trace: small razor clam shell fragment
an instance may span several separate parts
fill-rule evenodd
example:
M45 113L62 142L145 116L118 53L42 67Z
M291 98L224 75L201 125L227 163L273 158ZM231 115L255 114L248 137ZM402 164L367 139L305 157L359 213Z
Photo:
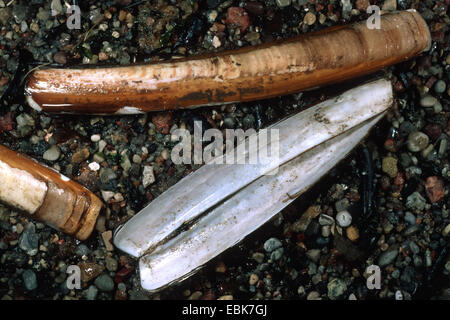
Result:
M301 35L295 38L233 50L156 63L105 68L65 69L50 68L34 71L29 78L25 90L29 105L39 111L90 114L108 114L137 113L264 99L305 90L371 73L384 67L407 60L431 46L431 37L426 23L419 13L414 11L402 11L381 16L380 21L381 29L369 29L365 20L357 23L325 29L320 31Z
M140 270L141 284L144 289L151 291L156 291L175 282L182 281L193 273L210 260L222 252L238 243L246 236L261 226L315 183L349 153L384 115L383 113L358 126L309 150L281 166L277 175L264 175L215 207L198 221L188 230L171 239L140 259Z
M279 136L279 154L265 163L249 164L249 153L244 153L246 165L206 164L170 188L154 200L145 208L128 221L122 228L116 231L114 242L118 248L138 258L156 246L184 224L195 219L213 206L217 204L258 178L264 173L268 173L301 154L383 112L392 104L392 87L389 81L380 79L347 91L336 98L327 100L300 113L294 115L268 128L278 130ZM271 140L267 139L267 145L259 144L258 154L262 153L261 149L272 150ZM234 149L220 162L225 164L230 154L234 155ZM261 131L257 134L259 142L263 141ZM239 163L236 158L233 163Z
M56 229L75 236L80 240L86 240L92 232L97 218L103 205L100 199L87 189L57 172L5 147L0 145L0 201L9 206L29 214L32 218L46 223Z

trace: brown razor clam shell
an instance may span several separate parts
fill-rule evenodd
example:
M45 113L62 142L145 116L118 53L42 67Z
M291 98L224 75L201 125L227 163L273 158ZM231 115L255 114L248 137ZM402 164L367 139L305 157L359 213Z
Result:
M367 74L387 66L404 61L429 48L431 44L431 36L425 21L415 10L392 13L381 16L381 29L369 29L364 21L352 24L330 28L289 39L235 50L196 56L183 59L139 65L103 68L77 69L63 69L53 68L38 70L32 73L28 81L26 91L28 104L39 111L90 114L126 114L255 100L293 93Z
M34 219L44 222L57 229L74 236L80 240L84 240L88 238L92 232L103 204L99 198L86 188L55 171L29 158L0 145L0 162L6 163L14 172L11 170L12 177L22 173L22 179L30 179L42 182L47 186L44 195L41 190L39 195L42 199L41 204L36 210L25 209L33 207L24 205L10 203L7 199L1 199L4 203L27 213ZM33 188L26 190L32 196ZM24 190L19 188L16 192L24 192ZM23 197L23 201L27 201L27 197Z

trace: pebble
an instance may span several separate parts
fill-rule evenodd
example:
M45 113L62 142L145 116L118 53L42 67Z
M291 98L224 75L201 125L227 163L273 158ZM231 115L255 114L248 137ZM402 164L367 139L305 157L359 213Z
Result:
M25 228L19 240L19 247L24 251L30 256L34 256L38 253L39 239L38 233L37 235L35 231L36 230L35 225L31 222L29 222Z
M83 256L87 256L88 255L90 251L89 249L86 245L82 244L81 243L78 247L77 245L76 254L81 257Z
M433 107L438 101L436 98L430 95L425 95L420 101L421 106L427 108Z
M449 237L450 235L450 224L448 224L444 229L442 232L443 236L445 237Z
M257 262L260 264L263 263L265 255L264 254L259 252L255 252L254 254L253 252L252 258Z
M307 12L305 16L303 22L308 25L313 25L316 21L316 16L311 12Z
M59 64L61 64L63 65L67 63L67 58L65 52L59 51L53 57L54 61Z
M319 249L311 249L306 252L306 256L312 261L316 263L318 263L320 258L320 254L321 250Z
M259 278L257 274L251 274L249 279L249 283L250 285L254 285L258 282Z
M319 215L319 217L318 221L320 225L325 226L330 226L334 224L334 218L328 215L322 213L322 214Z
M288 6L291 5L291 0L276 0L276 3L278 7L283 8Z
M429 143L429 137L425 134L424 133L419 131L416 131L411 133L408 137L407 146L409 151L413 152L417 152L421 151L427 147Z
M378 265L381 267L386 266L390 264L395 260L398 255L398 249L396 246L392 246L386 251L381 254L378 260Z
M95 134L93 135L92 135L90 139L91 139L92 142L99 142L101 139L101 135L99 134Z
M415 225L416 223L416 217L410 212L408 211L406 212L404 217L405 221L406 222L411 225Z
M397 164L398 160L396 158L388 156L389 157L384 157L382 161L382 171L392 178L394 178L396 177L398 173L398 169Z
M144 188L146 188L150 185L154 183L156 179L154 174L153 167L151 166L145 166L143 171L143 175L142 182Z
M111 199L113 198L115 193L113 191L101 190L102 197L105 202L107 202Z
M359 239L359 231L357 227L355 226L351 226L347 228L346 231L347 238L352 241L355 241Z
M88 148L83 148L72 155L72 162L80 164L78 163L80 163L84 161L89 157L90 153Z
M36 274L31 270L27 269L22 273L22 277L24 284L25 288L30 291L35 290L38 286Z
M416 191L407 197L406 203L406 207L410 209L415 210L421 211L425 208L426 202L425 198L418 192Z
M49 148L49 149L45 151L43 155L43 159L49 161L54 161L58 160L61 154L60 148L58 146L54 145Z
M88 168L89 166L90 170L95 172L99 170L100 170L100 166L99 163L95 162L91 162L90 164L89 162Z
M319 292L315 291L311 291L307 296L307 300L322 300L322 299Z
M444 198L445 193L444 192L444 183L439 177L435 176L432 176L427 178L425 188L426 189L426 193L431 203L435 203L440 201L440 200Z
M335 278L330 281L329 281L327 286L328 292L328 296L331 300L335 300L337 299L344 294L347 289L347 285L346 284L343 280L338 278Z
M88 282L95 278L99 275L104 271L104 267L103 266L96 263L84 262L78 263L81 273L81 280L84 282Z
M247 30L250 25L250 19L247 13L244 8L238 7L229 7L227 11L226 24L229 25L235 26L240 28L241 33L243 33Z
M107 251L113 251L114 249L114 247L111 242L112 238L112 231L110 230L103 232L101 235L105 245Z
M224 295L220 297L216 300L233 300L233 296L231 295Z
M284 250L282 247L280 248L279 248L275 250L271 253L270 258L273 261L278 261L283 256Z
M113 291L114 287L114 282L112 278L108 275L106 274L102 274L95 279L94 283L97 288L101 291L108 292Z
M97 298L98 290L96 286L92 285L90 286L89 286L86 297L88 301L89 300L95 300Z
M439 94L444 93L446 89L446 85L445 81L441 80L439 80L435 83L434 87L434 91Z
M339 226L344 228L350 226L352 221L352 217L349 212L345 210L340 212L336 215L336 220Z
M192 293L188 298L188 300L199 300L200 298L203 294L201 291L196 291Z
M109 272L110 271L114 272L115 271L118 269L118 261L115 259L109 256L108 256L105 258L106 268Z
M276 238L271 238L266 241L265 240L264 246L264 250L269 253L281 247L282 247L282 245L281 241Z

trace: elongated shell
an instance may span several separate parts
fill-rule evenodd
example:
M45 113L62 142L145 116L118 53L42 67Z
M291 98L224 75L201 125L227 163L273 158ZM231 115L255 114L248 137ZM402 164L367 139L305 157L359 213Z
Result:
M81 240L87 239L93 230L98 215L103 205L100 199L87 189L75 182L51 169L41 165L35 161L0 145L0 201L14 208L27 213L33 218L44 222L57 229L69 234L74 235Z
M380 29L369 29L365 21L306 34L287 40L268 43L262 45L166 62L105 68L77 69L57 69L53 68L34 71L29 79L26 89L27 99L30 106L39 111L52 112L93 114L131 114L152 111L262 99L291 93L359 76L408 59L430 47L431 39L427 25L419 13L413 10L394 13L381 16Z
M202 167L173 186L157 198L116 232L114 242L118 248L141 259L141 281L144 289L155 290L181 278L192 272L212 258L239 241L248 234L264 223L290 202L304 192L354 148L375 123L379 120L392 103L392 90L390 82L382 79L358 87L348 91L336 98L328 100L269 127L279 131L279 156L269 156L269 161L252 165L231 165L207 164ZM186 232L181 229L187 223L194 223ZM278 168L278 174L266 174ZM269 140L267 149L272 149Z
M279 134L279 158L270 159L265 163L250 165L248 152L244 154L246 165L230 165L210 164L206 165L184 178L153 201L138 214L133 217L115 236L115 243L117 247L136 257L140 256L145 252L157 245L175 230L185 223L194 219L213 206L266 173L289 161L316 146L374 117L384 111L392 102L392 90L390 82L385 80L379 80L350 90L336 98L325 101L272 126L268 129L277 129ZM259 145L259 149L271 150L270 140L266 140L270 145ZM227 163L227 157L234 154L234 150L224 155L223 163ZM262 140L258 133L258 141Z
M383 115L381 114L363 124L319 145L281 166L277 175L269 175L263 176L241 190L236 194L213 209L204 217L199 220L188 232L183 232L178 236L159 246L155 250L140 258L140 273L142 287L147 290L154 291L187 278L207 262L222 252L238 243L246 236L261 226L315 183L349 153L361 140Z

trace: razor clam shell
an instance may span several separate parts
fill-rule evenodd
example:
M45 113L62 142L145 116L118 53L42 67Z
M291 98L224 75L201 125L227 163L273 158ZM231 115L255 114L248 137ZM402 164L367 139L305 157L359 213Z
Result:
M349 153L384 115L384 113L374 118L300 155L296 158L281 166L277 175L266 175L258 179L216 207L203 217L190 229L165 243L140 259L141 286L148 291L156 291L168 285L185 279L210 260L222 252L238 243L246 236L261 226L315 183Z
M294 115L269 127L275 129L279 129L279 159L269 158L268 163L248 164L248 151L245 155L245 165L210 164L205 165L186 177L163 193L116 231L114 239L115 246L133 256L139 257L153 249L171 234L186 223L198 218L202 213L257 179L263 174L267 173L301 154L379 114L387 109L392 104L392 87L389 81L381 79L360 86L347 91L338 97L327 100L304 111ZM231 155L225 153L223 163L227 163L227 158ZM271 150L270 139L266 150Z

